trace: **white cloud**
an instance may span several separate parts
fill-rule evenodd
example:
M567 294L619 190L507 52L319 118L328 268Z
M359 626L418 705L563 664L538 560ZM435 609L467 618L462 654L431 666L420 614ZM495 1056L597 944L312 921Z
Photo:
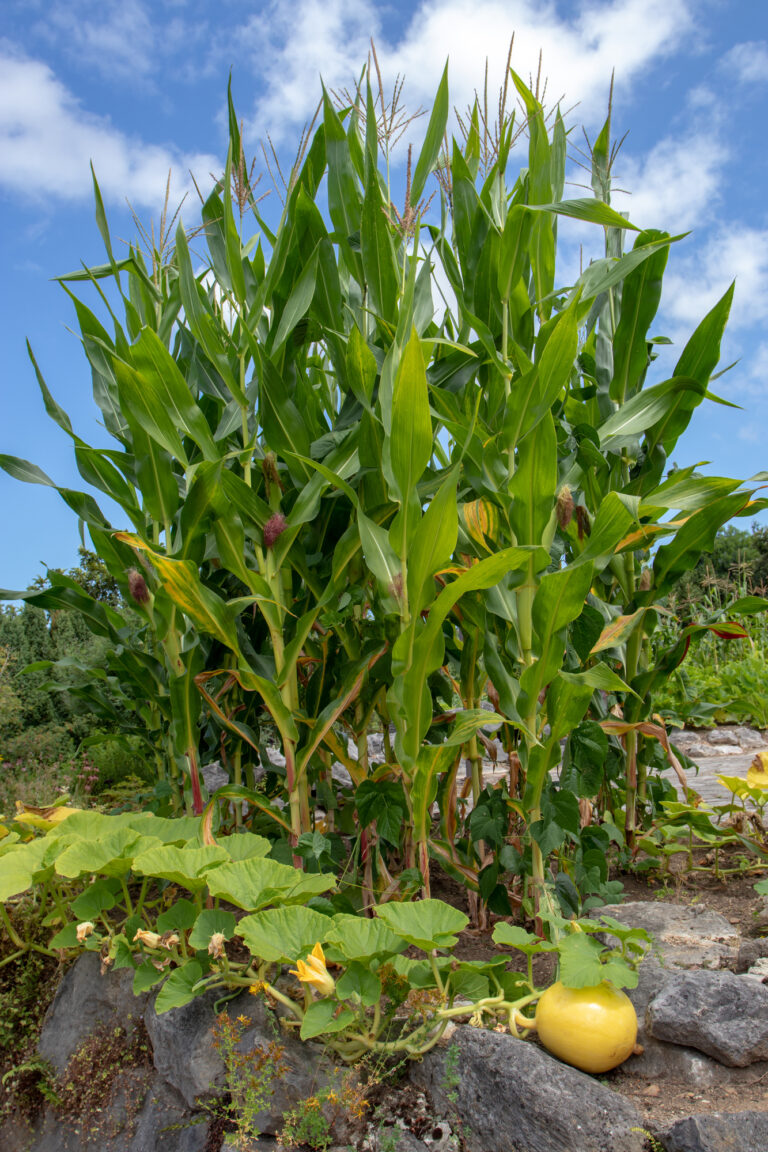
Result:
M204 179L220 165L216 158L201 154L184 154L172 148L150 144L117 130L108 119L88 113L45 63L6 51L0 51L0 186L33 199L56 198L75 199L92 195L89 162L93 163L103 195L109 200L129 199L134 205L155 207L162 202L169 168L173 170L171 199L175 204L190 186L188 169Z
M736 224L720 227L714 232L688 256L679 256L673 247L665 280L662 307L665 315L681 326L690 329L694 328L723 294L732 280L736 281L728 329L747 329L768 320L768 231Z
M741 85L758 84L765 84L768 80L768 41L751 41L734 45L725 55L721 62L721 67L729 79Z
M642 228L659 227L672 231L684 231L713 217L719 204L723 168L728 157L728 150L711 129L706 133L699 133L678 139L672 138L663 139L641 159L620 153L614 169L618 185L630 193L629 197L619 194L614 199L614 206L621 211L629 211L631 221Z
M514 69L525 78L536 74L540 49L543 53L543 73L552 78L547 94L549 101L564 95L566 107L580 101L579 118L589 122L604 115L611 72L615 66L619 89L626 91L633 78L653 61L674 51L690 24L689 0L580 0L570 18L561 15L552 0L518 0L512 12L507 0L422 0L399 41L386 44L376 6L371 0L299 0L289 7L274 0L268 12L253 19L244 34L252 40L254 67L266 91L256 105L252 126L259 135L268 130L277 139L312 115L317 101L319 73L330 88L350 84L367 57L369 36L374 36L386 84L390 86L397 72L405 75L408 104L430 106L446 59L450 59L451 98L462 109L481 85L487 57L492 84L502 80L509 38L515 33Z
M161 45L157 21L153 20L141 0L67 0L67 2L49 4L43 20L37 22L36 29L42 37L76 58L79 64L95 69L108 78L130 78L133 82L148 75L154 68L155 56Z
M253 126L260 137L268 133L275 140L280 140L286 131L312 117L320 95L320 76L329 87L349 84L367 57L370 36L376 37L380 27L374 4L369 0L302 0L290 5L273 0L268 12L262 12L252 18L240 33L241 39L251 46L254 71L265 93L257 102Z

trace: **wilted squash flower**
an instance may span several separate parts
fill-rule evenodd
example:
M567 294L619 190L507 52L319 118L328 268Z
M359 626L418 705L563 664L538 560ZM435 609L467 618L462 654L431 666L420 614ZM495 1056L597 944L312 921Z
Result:
M93 933L95 926L93 922L87 921L77 924L76 934L77 942L81 943L89 936Z
M317 942L312 951L305 961L297 959L297 970L290 970L291 974L296 975L301 982L315 987L323 996L332 996L335 990L335 982L328 971L323 951L320 942Z
M224 949L225 935L222 933L214 933L211 937L208 947L208 952L213 958L218 958L224 955Z
M134 939L151 948L157 948L160 944L160 935L154 932L142 929L137 929Z

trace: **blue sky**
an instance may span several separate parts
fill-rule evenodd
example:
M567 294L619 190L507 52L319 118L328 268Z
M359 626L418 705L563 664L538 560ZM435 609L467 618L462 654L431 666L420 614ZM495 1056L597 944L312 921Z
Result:
M0 328L0 450L38 462L59 484L81 488L68 439L46 416L24 345L28 337L50 388L86 441L106 443L90 394L90 373L72 331L72 308L52 277L104 258L93 215L89 160L97 171L114 236L130 239L135 233L125 198L145 221L157 216L170 168L174 202L188 189L190 168L201 181L222 168L226 145L226 84L231 69L235 100L251 150L268 133L278 149L290 154L317 101L321 74L329 87L348 86L366 60L369 37L374 36L386 81L404 73L406 102L428 107L447 57L453 103L463 110L481 82L487 56L492 86L500 81L509 38L515 32L514 68L525 77L535 72L541 48L549 101L562 97L571 124L584 124L593 137L604 117L611 71L615 68L614 131L629 134L615 168L619 184L633 193L613 200L639 226L693 232L671 252L661 313L653 330L680 343L735 277L737 291L722 363L740 362L717 386L743 410L707 405L675 452L677 462L711 461L706 471L744 478L768 467L768 254L768 6L761 0L417 0L387 4L364 0L220 1L215 7L199 0L3 0L3 36L0 40L0 246L4 259ZM47 565L67 567L76 562L77 521L53 490L21 484L0 473L4 547L0 553L0 588L24 588ZM585 243L585 255L598 255L598 235L576 229L566 239L565 268ZM194 224L195 195L181 209L186 223Z

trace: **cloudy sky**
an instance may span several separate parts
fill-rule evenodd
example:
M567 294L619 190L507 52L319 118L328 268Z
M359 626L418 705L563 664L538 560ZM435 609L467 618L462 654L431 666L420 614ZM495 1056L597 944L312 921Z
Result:
M481 82L487 57L492 83L500 81L509 39L515 33L514 68L525 77L534 72L542 49L548 99L572 110L568 121L594 135L604 118L611 71L615 69L614 127L616 136L629 132L615 169L619 185L633 193L613 200L636 224L692 232L669 257L662 311L654 330L680 343L735 277L737 290L723 363L739 362L718 384L722 394L744 406L739 410L708 405L675 453L678 464L709 460L708 472L744 477L768 468L768 153L768 6L756 0L398 0L273 0L222 0L216 5L190 0L3 0L3 36L0 40L0 244L4 259L0 336L2 342L0 451L37 461L59 484L81 487L67 437L46 417L24 345L28 337L51 390L85 440L105 444L90 395L90 374L72 331L71 305L52 277L104 259L93 213L89 163L94 163L115 236L128 239L135 235L126 199L145 222L156 217L170 168L174 201L188 189L190 169L201 182L224 165L226 82L231 70L234 96L252 149L268 132L277 149L290 153L318 98L321 75L329 87L348 86L359 73L373 35L386 80L403 73L407 103L428 107L447 58L453 103L463 110ZM76 561L77 521L52 490L17 483L0 472L4 548L0 552L0 587L23 588L47 565L67 567ZM192 198L182 209L187 224L195 223Z

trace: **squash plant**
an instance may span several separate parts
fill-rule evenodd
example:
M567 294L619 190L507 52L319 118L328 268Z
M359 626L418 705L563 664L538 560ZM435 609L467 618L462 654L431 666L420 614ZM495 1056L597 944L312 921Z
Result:
M500 947L511 947L527 956L527 973L508 971L505 951L489 961L459 961L451 954L469 917L439 899L379 904L372 919L337 910L335 874L306 872L270 858L270 841L246 831L213 838L209 825L197 818L164 819L149 813L104 814L70 809L60 820L22 812L0 845L0 904L4 926L13 933L13 904L30 890L50 910L43 924L55 930L45 951L72 955L82 950L99 952L103 970L131 968L136 994L156 987L155 1009L160 1013L185 1004L208 990L220 990L223 998L245 987L282 1005L302 1040L320 1037L343 1059L354 1063L367 1053L420 1055L437 1042L453 1019L470 1017L476 1023L504 1025L517 1036L535 1025L526 1013L542 994L533 981L532 957L542 951L558 952L560 980L570 989L610 980L615 987L636 985L635 967L648 941L645 931L626 928L613 920L570 922L551 915L552 942L505 923L497 925L493 938ZM246 960L230 958L227 947L236 937L250 954ZM44 833L26 841L20 837L31 821L48 825ZM613 947L599 943L595 934L608 930L615 939Z
M427 897L433 858L471 889L476 919L487 901L505 907L508 870L523 876L523 897L541 932L557 910L550 859L577 844L583 896L595 891L595 861L622 822L630 846L645 803L645 766L667 734L651 722L654 690L683 658L697 630L686 629L656 661L649 645L667 596L728 520L763 506L753 486L665 465L697 406L708 399L732 295L729 288L656 383L666 342L652 333L671 236L631 222L611 207L610 115L592 150L592 198L564 199L567 130L511 72L520 114L503 102L493 140L475 107L462 138L446 141L450 102L445 72L415 165L409 160L404 208L393 208L383 104L365 75L350 105L339 108L324 91L320 123L293 168L281 216L273 230L253 194L235 109L229 99L229 149L223 175L202 205L200 220L167 230L150 253L135 245L117 260L95 177L97 218L107 262L61 278L73 301L94 390L113 448L93 449L78 436L34 365L47 411L71 437L83 481L118 504L124 521L113 527L90 493L59 488L123 590L123 610L106 609L58 576L46 592L8 593L49 609L73 608L112 643L110 665L181 801L198 816L205 805L199 762L224 754L232 777L217 799L234 805L235 821L286 841L297 866L308 835L334 824L354 840L362 907L370 908L416 870ZM462 761L468 765L475 810L483 808L482 749L488 723L500 724L510 783L493 798L499 817L458 826L455 785ZM602 254L568 285L556 265L558 230L569 217L592 225ZM617 772L623 815L598 802L609 753ZM39 467L5 454L0 465L23 481L54 484ZM393 802L402 814L399 835L380 833L375 815ZM370 762L366 733L374 723L385 732L385 763ZM577 801L598 797L593 832L584 834ZM102 320L76 294L82 282L101 296ZM423 200L435 172L439 176L440 214ZM717 634L744 637L742 625L719 620ZM335 762L350 773L351 794L335 781ZM107 708L103 683L82 690ZM266 768L269 794L255 784L258 766ZM559 787L549 780L566 744ZM280 764L265 750L276 733Z

